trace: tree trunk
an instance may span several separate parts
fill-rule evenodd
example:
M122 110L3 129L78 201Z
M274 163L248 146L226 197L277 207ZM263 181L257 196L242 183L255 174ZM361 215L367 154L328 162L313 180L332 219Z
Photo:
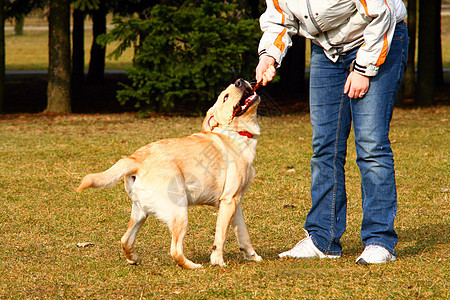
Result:
M49 65L47 95L47 105L46 112L51 113L71 113L71 85L70 28L70 0L50 0L49 23Z
M5 0L0 0L0 55L0 113L2 113L4 108L4 104L5 78L5 33L4 29L5 21L5 13L4 8L5 4Z
M437 4L435 8L436 10L435 15L436 13L435 20L436 36L435 43L436 41L435 49L435 53L436 61L435 59L436 67L435 65L436 75L435 74L436 78L435 77L436 82L436 86L439 86L444 85L443 64L442 49L441 24L441 16L442 0L436 0Z
M257 19L259 19L262 13L262 12L259 11L259 7L260 1L258 0L248 0L248 4L250 8L250 11L252 18Z
M19 15L14 17L14 29L15 35L20 36L24 35L23 34L24 20L25 19L23 15Z
M100 1L98 10L94 11L92 16L93 24L93 41L91 49L91 54L88 73L87 77L87 81L92 84L100 84L104 82L104 78L105 62L106 51L105 47L99 45L96 42L97 37L102 34L106 33L106 16L107 12L106 10L104 1Z
M305 75L305 51L306 39L297 35L296 35L291 38L293 43L286 56L283 60L279 73L281 79L280 83L282 90L287 92L289 94L296 94L303 92L304 87Z
M83 100L84 96L83 88L84 82L84 66L85 62L84 57L85 54L84 49L84 22L85 16L84 12L78 9L73 9L73 28L72 37L73 41L72 62L72 98L73 102L79 102Z
M404 84L404 91L405 97L413 97L415 93L415 85L416 81L415 79L416 71L415 62L416 40L417 13L417 0L409 0L407 6L408 12L407 23L409 36L410 40L408 52L408 56L407 69L405 73L403 82Z
M419 28L418 51L418 75L416 95L416 104L420 106L427 106L432 105L436 84L436 45L437 31L435 18L441 16L436 16L436 5L438 5L437 1L419 0Z

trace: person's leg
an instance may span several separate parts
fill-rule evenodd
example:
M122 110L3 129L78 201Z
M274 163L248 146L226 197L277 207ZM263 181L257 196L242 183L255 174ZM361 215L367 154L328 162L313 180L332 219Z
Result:
M312 50L310 81L310 112L313 129L313 150L314 154L311 160L311 169L312 177L311 190L312 206L307 216L305 226L315 246L325 254L336 255L341 255L342 249L339 240L345 230L347 201L345 187L345 178L344 169L347 146L347 141L351 126L350 106L348 97L343 94L344 85L348 74L346 70L344 59L340 58L335 64L327 58L320 47L314 46Z
M361 229L361 238L364 246L375 245L385 248L392 254L391 260L395 259L394 247L397 243L397 235L394 229L394 223L397 207L397 199L395 181L393 153L390 145L389 134L390 123L392 116L394 103L406 65L408 37L404 24L398 24L391 48L384 64L380 66L379 72L375 77L371 78L369 90L362 99L351 99L351 105L357 155L357 163L360 169L363 213L363 219Z

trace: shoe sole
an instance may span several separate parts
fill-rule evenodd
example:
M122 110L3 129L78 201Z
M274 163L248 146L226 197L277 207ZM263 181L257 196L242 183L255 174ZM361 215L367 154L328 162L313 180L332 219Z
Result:
M396 260L396 258L392 258L387 260L383 262L370 263L365 261L363 258L359 258L356 262L356 264L362 265L379 264L388 262L392 262Z
M367 263L363 258L361 258L357 260L356 263L356 264L363 265L369 265L368 261Z
M289 258L298 259L318 258L322 259L324 258L333 259L337 259L341 257L342 256L338 256L328 255L322 257L318 256L306 257L297 257L287 254L289 255L285 255L281 256L279 255L281 254L277 255L277 259Z

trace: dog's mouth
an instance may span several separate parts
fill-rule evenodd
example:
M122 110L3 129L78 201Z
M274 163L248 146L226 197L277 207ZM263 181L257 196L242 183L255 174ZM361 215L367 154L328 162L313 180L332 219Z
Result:
M234 115L236 116L240 116L244 114L257 100L259 96L254 92L252 93L245 91L240 101L234 109Z

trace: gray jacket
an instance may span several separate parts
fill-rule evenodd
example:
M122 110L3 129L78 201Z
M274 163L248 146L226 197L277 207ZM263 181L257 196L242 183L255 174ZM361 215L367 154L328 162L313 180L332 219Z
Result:
M292 43L291 36L297 34L312 40L316 44L323 48L328 58L334 62L338 60L339 54L359 47L355 64L355 71L368 76L375 76L378 72L378 68L384 62L391 45L396 24L406 18L406 8L401 0L267 0L267 9L260 19L260 24L263 34L259 46L259 55L268 55L273 57L279 65Z

